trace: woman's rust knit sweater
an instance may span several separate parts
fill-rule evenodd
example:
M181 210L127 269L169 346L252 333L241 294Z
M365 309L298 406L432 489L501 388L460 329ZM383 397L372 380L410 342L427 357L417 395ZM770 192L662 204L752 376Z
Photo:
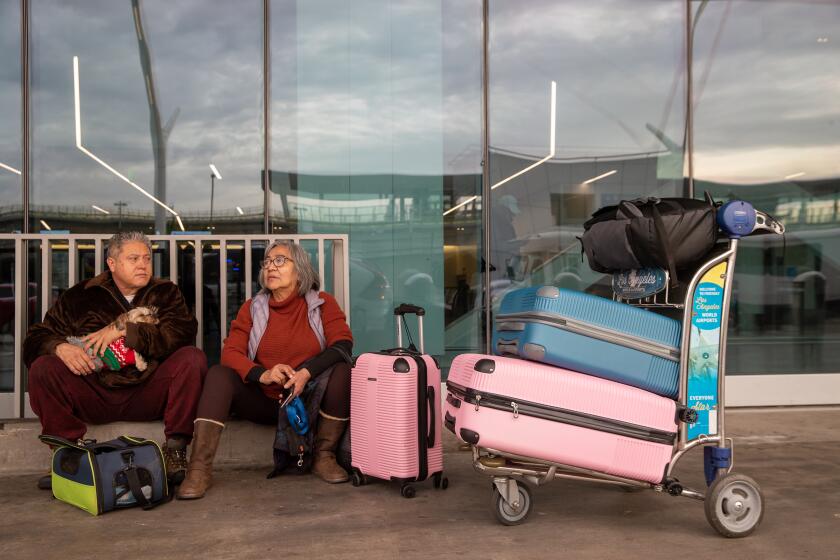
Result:
M248 356L248 344L252 323L250 308L252 299L247 301L241 307L235 320L231 323L229 336L225 339L221 357L222 365L233 368L247 382L257 382L262 373L278 364L286 364L296 369L322 352L316 336L309 325L307 304L304 297L294 293L280 303L270 296L268 325L259 345L253 362ZM324 302L320 308L327 348L340 341L352 341L352 335L344 314L334 297L324 291L319 293ZM273 385L261 385L265 394L273 398L280 398L282 387Z

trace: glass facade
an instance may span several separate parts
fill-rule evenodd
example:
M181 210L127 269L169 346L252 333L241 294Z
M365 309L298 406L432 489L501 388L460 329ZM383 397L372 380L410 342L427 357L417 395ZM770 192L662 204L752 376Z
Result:
M480 16L480 2L368 1L358 2L277 0L271 3L271 231L279 233L347 233L350 237L351 316L357 351L380 349L394 343L393 307L407 300L425 308L425 342L427 351L442 357L463 347L476 348L479 324L472 310L480 279L476 274L480 220L446 219L444 205L456 189L458 195L479 195L481 80L475 62L480 55L480 37L476 29L465 30L463 24Z
M22 202L21 179L22 160L21 141L21 73L20 50L21 45L20 30L21 25L20 4L15 2L5 2L0 5L0 48L4 54L4 61L0 68L0 136L0 232L5 233L20 231L22 223ZM4 275L0 281L7 282Z
M695 2L694 78L695 188L698 195L707 190L720 199L743 198L782 221L788 229L784 239L773 236L746 238L737 262L728 352L729 368L736 373L840 372L840 226L840 127L840 87L836 77L840 71L840 37L831 33L840 27L840 4L820 2L734 2Z
M0 234L21 230L23 217L21 181L22 177L21 108L22 99L20 50L21 44L21 23L20 4L16 2L2 2L0 6L0 52L4 53L4 62L0 66ZM9 241L0 241L0 392L12 391L14 382L14 349L16 344L14 330L15 277L16 267L13 244Z
M261 188L262 150L261 118L262 54L262 2L252 0L233 3L196 0L174 4L155 0L62 2L58 0L31 0L31 93L32 111L30 220L32 231L57 228L80 232L106 232L125 227L160 233L182 230L174 214L180 215L184 229L247 233L261 232L263 196ZM79 115L73 109L77 73ZM216 167L222 179L211 178L210 163ZM80 127L81 148L74 133ZM74 59L78 59L78 72L74 72Z
M738 262L728 358L731 373L838 373L840 259L837 144L837 38L830 33L840 22L840 7L828 2L649 0L488 1L488 20L483 22L483 0L361 0L127 1L26 0L0 3L0 44L5 55L0 81L0 231L66 231L74 234L133 229L162 233L197 231L221 235L347 233L350 240L350 316L358 353L394 346L393 306L405 300L427 308L425 346L446 365L456 353L485 350L485 285L491 310L509 289L543 283L604 294L605 278L587 268L577 237L594 209L636 196L701 196L706 189L717 198L742 197L788 224L786 240L745 240ZM228 248L225 264L217 243L202 243L203 342L212 363L219 356L220 326L230 321L245 296L245 245ZM4 313L0 327L0 391L11 390L13 331ZM41 317L39 240L29 247L30 322ZM0 303L10 298L16 268L11 242L0 242ZM67 243L54 243L51 298L66 288ZM194 252L185 247L177 271L188 301L195 303ZM29 7L29 84L21 82L21 5ZM80 278L92 276L94 254L85 244L76 267ZM483 27L488 31L487 80L482 76ZM28 138L23 135L22 100L31 105ZM229 286L219 286L218 266L227 266ZM168 274L162 245L157 274ZM227 309L220 309L221 289L227 291Z
M492 301L495 307L505 292L523 285L552 284L578 290L589 289L601 278L582 261L578 238L583 232L583 224L598 207L641 196L679 196L683 191L683 140L685 136L685 55L684 50L685 4L680 1L647 0L640 2L597 2L575 1L547 3L492 2L490 15L489 122L491 203L492 207L490 256ZM645 33L627 33L628 28L645 28Z

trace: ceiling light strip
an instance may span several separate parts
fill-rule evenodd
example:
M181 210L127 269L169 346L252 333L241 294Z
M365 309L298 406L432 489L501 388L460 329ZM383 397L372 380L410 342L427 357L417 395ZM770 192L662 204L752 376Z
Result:
M444 211L443 216L445 216L464 206L477 199L478 197L477 195L469 198L463 202L451 208L445 212Z
M615 174L617 173L617 170L612 170L610 171L602 174L582 182L583 186L584 185L590 184L599 180Z
M20 175L22 174L21 171L2 163L0 163L0 168L2 168L7 170L13 173Z
M142 194L163 208L176 217L183 232L185 230L181 221L178 213L144 189L130 180L87 149L82 145L81 136L80 100L79 79L79 65L78 56L73 56L74 90L75 130L77 148L102 166L137 190Z
M549 154L540 160L520 171L494 184L491 188L491 191L539 166L555 156L556 135L556 82L552 80L551 85L550 123L550 149Z

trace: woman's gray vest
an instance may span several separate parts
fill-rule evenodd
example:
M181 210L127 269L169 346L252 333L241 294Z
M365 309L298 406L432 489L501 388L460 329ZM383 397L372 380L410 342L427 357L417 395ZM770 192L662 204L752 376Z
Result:
M252 326L249 338L248 349L248 358L254 361L259 344L267 328L269 313L269 303L270 293L262 290L252 300L250 311L252 319ZM305 297L308 308L308 318L310 326L318 340L322 351L326 348L326 341L321 317L320 308L324 301L316 290L310 290Z

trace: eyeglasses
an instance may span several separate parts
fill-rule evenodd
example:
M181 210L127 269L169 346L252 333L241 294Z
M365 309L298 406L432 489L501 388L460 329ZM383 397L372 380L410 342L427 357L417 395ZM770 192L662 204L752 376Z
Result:
M262 268L268 268L272 263L277 268L281 268L287 261L294 262L292 259L283 255L279 255L272 258L265 258L262 262Z

